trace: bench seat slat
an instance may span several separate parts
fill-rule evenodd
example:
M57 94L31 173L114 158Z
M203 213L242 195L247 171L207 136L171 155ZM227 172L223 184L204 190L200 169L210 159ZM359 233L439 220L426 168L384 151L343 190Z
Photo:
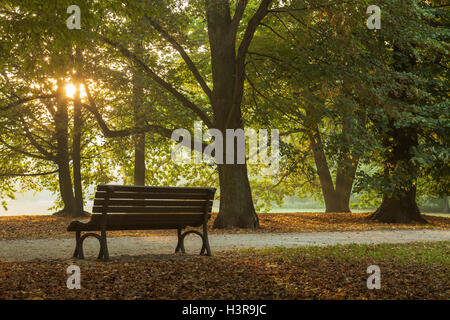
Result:
M213 200L194 200L190 201L186 200L161 200L127 199L110 199L108 202L108 206L178 206L204 206L208 204L212 206ZM94 199L94 206L103 206L105 203L105 199Z
M115 191L138 192L159 192L182 193L209 193L216 190L213 188L187 187L166 187L144 186L134 186L112 185L98 185L97 190L100 191L114 190Z
M109 213L143 213L141 214L148 213L205 213L205 206L180 207L148 207L126 206L108 206L107 211ZM103 206L93 206L93 213L103 213Z
M210 199L210 194L204 193L172 193L168 192L166 193L160 192L162 193L156 192L113 192L110 197L110 199L169 199L167 200L174 199L181 199L188 200L193 199L202 200ZM103 199L107 196L107 192L101 191L100 192L96 192L95 197L97 199Z

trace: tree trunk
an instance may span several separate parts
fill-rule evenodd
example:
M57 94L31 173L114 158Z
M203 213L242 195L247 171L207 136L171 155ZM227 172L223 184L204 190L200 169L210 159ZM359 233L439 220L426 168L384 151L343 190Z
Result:
M384 194L382 202L380 206L369 218L370 220L388 223L412 223L416 222L421 223L427 223L427 221L421 217L420 211L416 203L416 191L414 186L411 189L405 192L399 197L394 197Z
M75 209L75 199L73 193L72 182L71 178L70 165L68 134L68 115L67 106L64 100L64 83L62 79L58 80L57 99L57 109L55 115L55 128L57 144L57 160L59 180L60 192L64 207L61 213L63 215L73 217L77 216Z
M135 145L134 178L134 185L145 185L145 177L146 173L145 162L145 135L144 134L135 136Z
M84 216L83 192L82 187L81 164L81 147L82 129L83 123L82 116L80 91L81 87L81 82L77 74L77 80L75 84L77 90L75 95L74 106L74 124L73 131L72 150L73 172L73 176L75 199L75 209L74 216Z
M62 211L62 215L67 216L75 216L75 199L73 195L72 185L70 171L70 167L67 162L59 160L57 164L58 166L58 173L60 193L62 200L64 204L64 207Z
M310 140L317 171L323 195L327 213L334 212L350 212L349 204L350 202L350 197L357 165L357 160L355 159L356 164L352 165L345 161L341 162L336 177L336 186L335 188L324 151L320 133L317 127L316 127L313 134L310 135Z
M224 137L223 142L226 147L226 129L239 129L244 127L241 114L241 107L244 84L244 72L245 64L236 57L236 35L238 30L233 25L230 13L229 1L221 0L207 2L207 15L208 31L211 54L211 62L213 89L211 93L210 100L214 115L214 127L220 130ZM234 164L218 164L217 169L219 174L220 188L220 208L219 213L213 225L214 228L229 228L233 227L248 228L259 228L259 222L254 208L246 164L236 164L236 158ZM227 159L225 153L223 159Z
M216 228L229 228L233 227L248 228L255 228L259 227L259 221L254 208L250 186L247 173L247 168L245 164L237 165L218 165L220 185L220 205L219 214L215 220L213 227Z
M139 128L145 124L145 120L143 112L144 89L143 80L143 76L140 70L137 67L133 69L133 99L134 115L135 127ZM145 134L134 135L135 150L134 165L134 185L145 185L145 177L146 173L145 162ZM138 56L143 52L142 46L138 44L135 47L135 51Z
M339 203L337 207L340 211L335 212L351 212L350 207L350 198L357 167L357 162L356 160L356 164L341 163L338 169L336 180L335 197Z
M324 200L326 208L325 212L328 213L350 213L351 211L349 205L349 201L350 197L344 197L340 194L346 193L345 192L344 190L336 190L331 194L327 194L327 196L324 195ZM342 191L339 195L338 191Z
M381 205L368 219L390 223L428 223L421 215L416 202L416 171L411 162L413 155L412 149L418 146L418 133L415 127L400 127L396 126L395 119L388 116L388 126L385 134L383 138L383 143L387 151L385 155L385 164L384 171L385 179L390 187L385 189ZM415 57L408 53L404 53L395 43L393 52L394 62L393 68L399 72L409 72L416 63ZM406 93L407 88L402 91L393 93L392 97L408 103L412 103L417 104L414 100L410 101Z
M234 147L234 164L217 164L217 169L219 174L220 190L220 204L219 213L213 225L214 228L229 228L233 227L246 228L255 228L259 227L259 221L255 211L252 196L247 170L246 162L243 164L238 164L238 153L237 144L233 137ZM223 158L225 163L227 158L227 151L232 151L226 149L227 143L227 137L225 133L225 129L222 129L223 135ZM238 111L231 124L232 127L239 129L236 124L240 119L240 111ZM218 126L220 128L224 126Z
M323 148L320 134L316 126L313 134L310 135L310 140L317 172L319 179L326 208L326 212L340 212L339 201L336 197L336 195L331 175L326 158Z
M344 116L342 129L340 151L341 158L338 164L336 176L335 190L336 196L340 202L339 208L345 212L350 212L350 199L354 181L360 157L359 153L354 150L357 149L357 142L355 138L355 127L349 119L356 116L360 125L365 126L366 121L365 118L364 113L360 113L358 107L354 108L345 108L346 112Z
M448 196L444 196L442 199L443 205L443 213L450 213L449 203L448 200Z
M385 167L385 178L393 186L393 191L385 191L380 207L368 218L371 220L389 223L428 223L422 217L416 202L416 197L415 174L410 162L412 155L411 149L418 144L417 134L413 128L396 128L392 119L389 126L388 135L384 138L384 143L387 148Z

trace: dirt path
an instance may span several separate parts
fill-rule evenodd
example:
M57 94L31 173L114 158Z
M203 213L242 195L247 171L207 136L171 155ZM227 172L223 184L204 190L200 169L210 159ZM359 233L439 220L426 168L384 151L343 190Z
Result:
M450 230L380 230L373 231L320 232L302 233L274 233L210 235L210 244L213 251L219 251L246 248L261 248L283 246L287 247L304 246L321 246L356 243L364 244L373 243L398 243L420 241L450 241ZM71 257L75 243L75 239L38 239L34 240L0 240L0 261L24 261L38 258L43 260L60 259L66 259ZM176 237L170 236L152 236L150 237L112 237L108 239L108 244L110 256L128 255L161 254L172 253L176 245ZM95 258L99 249L98 241L94 238L87 238L84 245L86 258ZM201 246L201 239L195 235L186 237L185 246L188 253L197 253Z

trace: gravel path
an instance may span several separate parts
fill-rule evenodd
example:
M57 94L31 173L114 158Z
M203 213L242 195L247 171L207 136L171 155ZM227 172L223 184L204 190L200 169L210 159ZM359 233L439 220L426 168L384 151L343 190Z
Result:
M259 248L283 246L287 247L306 246L322 246L355 243L365 244L376 243L400 243L418 241L450 241L450 230L379 230L373 231L320 232L301 233L234 234L218 235L209 235L212 252L240 248ZM37 239L33 240L0 240L0 261L24 261L39 258L43 260L66 259L71 257L75 243L75 239ZM123 255L166 254L172 253L176 245L176 236L152 236L150 237L112 237L108 239L108 246L111 257ZM95 258L100 247L96 238L87 238L84 243L85 258ZM185 246L188 253L197 253L201 246L201 241L198 236L192 235L186 238Z

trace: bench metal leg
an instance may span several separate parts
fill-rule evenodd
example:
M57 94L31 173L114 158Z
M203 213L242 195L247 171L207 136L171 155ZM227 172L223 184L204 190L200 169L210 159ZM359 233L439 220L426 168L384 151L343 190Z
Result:
M82 246L81 233L80 231L76 231L76 245L75 250L73 256L75 258L84 259L83 249Z
M109 254L107 244L106 231L102 231L101 233L101 237L100 242L101 248L98 259L102 259L104 261L108 261L109 259ZM100 256L103 255L103 257Z
M207 225L205 222L203 225L203 246L206 250L206 255L208 256L212 256L211 251L209 243L208 235L207 230ZM201 254L204 253L203 247L202 250Z
M175 251L175 253L179 252L181 250L182 253L187 253L185 252L184 241L184 237L182 235L182 228L178 228L177 230L177 234L178 242Z
M181 229L178 229L178 243L174 253L176 253L181 250L184 254L185 253L184 240L187 235L192 233L195 234L199 235L202 239L202 247L200 253L200 255L205 255L205 251L207 256L212 256L207 235L207 231L205 229L205 225L204 227L203 234L198 231L194 230L190 230L183 233L181 233Z
M109 256L106 239L106 233L104 230L100 235L93 233L87 233L81 236L81 232L80 231L76 231L76 246L73 257L80 259L84 259L83 244L84 240L89 236L94 237L98 239L100 244L100 248L98 258L104 261L108 261L109 260Z

